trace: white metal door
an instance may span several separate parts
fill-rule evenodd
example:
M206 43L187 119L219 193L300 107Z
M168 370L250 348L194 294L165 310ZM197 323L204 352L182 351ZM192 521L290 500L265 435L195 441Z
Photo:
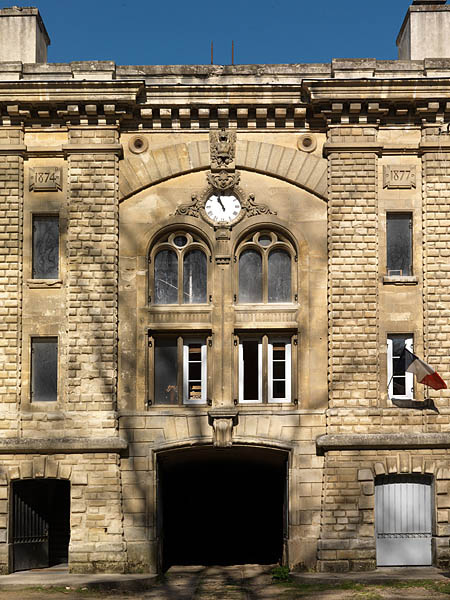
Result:
M431 483L423 478L412 476L398 476L390 478L385 476L376 486L375 493L376 554L378 566L405 566L414 565L418 566L431 565L432 561L431 543L432 531Z

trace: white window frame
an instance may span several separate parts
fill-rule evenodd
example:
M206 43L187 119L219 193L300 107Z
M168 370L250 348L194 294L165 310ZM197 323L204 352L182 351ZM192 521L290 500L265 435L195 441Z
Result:
M291 347L291 341L285 338L269 338L268 345L268 403L291 403L292 374L291 369L292 360ZM286 396L283 398L273 398L273 345L278 343L282 343L285 344L285 388Z
M263 381L262 358L262 337L245 337L239 344L239 403L247 404L262 403L262 389ZM249 341L258 342L258 399L244 399L244 374L245 366L244 362L243 343Z
M394 395L393 390L393 337L403 335L401 334L392 334L387 335L387 368L388 390L388 395L389 399L414 399L414 386L413 373L405 372L405 385L406 395ZM412 334L403 334L405 338L405 347L411 352L413 352L413 338Z
M183 404L186 405L192 405L207 404L207 346L204 339L194 338L183 338ZM189 345L201 343L201 397L197 399L189 399Z

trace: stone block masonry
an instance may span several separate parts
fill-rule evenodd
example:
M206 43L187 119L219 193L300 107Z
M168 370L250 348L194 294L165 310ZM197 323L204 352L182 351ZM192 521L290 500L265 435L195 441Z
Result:
M117 357L117 280L118 258L118 158L115 153L101 151L102 145L117 143L117 130L109 128L79 128L70 130L69 142L73 150L69 157L69 224L67 249L68 263L68 294L67 309L68 339L68 372L67 399L73 410L107 411L114 409L116 401ZM83 145L78 152L76 145Z
M353 142L373 142L376 138L376 130L372 128L350 127L337 127L330 130L329 139L331 143L339 142L342 147L349 146L349 151L332 152L329 157L328 243L329 255L329 381L330 407L369 407L378 405L378 353L377 349L378 325L377 297L378 293L378 268L377 247L378 243L377 160L375 153L350 151Z
M424 237L424 338L425 360L434 367L448 384L450 380L450 297L449 293L450 285L450 151L438 149L443 142L447 144L450 136L440 132L439 127L429 127L423 130L423 142L437 145L436 150L424 153L423 158L423 215ZM426 392L435 402L439 409L449 409L450 390L441 390L437 392L429 388ZM434 422L439 423L443 420L437 415L428 415L430 427Z
M11 145L11 152L4 152L0 157L0 365L0 402L3 406L0 410L4 411L6 403L12 408L17 403L20 391L21 373L21 300L22 272L22 237L23 215L23 160L16 148L23 143L23 132L21 128L13 127L0 127L0 145L5 148Z

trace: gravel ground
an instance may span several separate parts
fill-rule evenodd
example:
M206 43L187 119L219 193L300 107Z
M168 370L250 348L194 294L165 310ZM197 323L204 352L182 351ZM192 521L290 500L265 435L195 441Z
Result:
M450 600L450 583L429 582L422 586L410 582L407 587L383 585L366 585L349 582L337 585L286 583L272 584L271 568L247 565L230 567L179 567L170 569L165 580L156 583L146 591L121 593L82 588L76 590L64 587L53 589L44 589L0 590L0 600L95 600L109 598L113 600L297 600L403 600Z

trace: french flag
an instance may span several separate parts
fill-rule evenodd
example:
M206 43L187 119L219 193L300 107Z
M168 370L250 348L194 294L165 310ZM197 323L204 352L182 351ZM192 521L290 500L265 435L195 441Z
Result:
M446 384L437 372L435 372L433 368L419 358L405 347L402 353L404 360L405 371L415 374L418 382L431 387L436 390L444 389L448 388Z

